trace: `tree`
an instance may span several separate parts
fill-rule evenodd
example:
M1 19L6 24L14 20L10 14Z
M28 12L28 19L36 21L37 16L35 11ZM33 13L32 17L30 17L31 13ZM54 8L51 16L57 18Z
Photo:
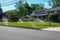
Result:
M17 21L18 19L17 15L17 11L15 10L10 10L6 12L5 12L7 17L9 20L10 21Z
M17 11L17 17L20 18L21 18L24 13L22 13L25 8L22 6L23 2L23 0L18 0L18 1L15 6Z
M18 14L20 18L21 18L26 15L30 15L32 13L32 9L26 1L25 3L23 3L19 5L17 3L18 10Z
M28 3L24 3L22 2L24 1L20 0L16 5L18 12L17 14L19 19L20 19L21 23L23 21L21 21L24 16L28 14L30 14L31 10L30 12L30 5L29 7Z
M20 5L19 11L20 9L19 13L21 14L19 14L22 19L23 15L24 17L25 15L28 11L24 6L23 4L21 7Z
M24 6L27 10L27 13L26 14L30 15L32 13L32 9L26 1L24 5Z
M39 10L44 9L44 6L41 4L31 4L32 10Z
M49 4L50 5L54 8L60 6L60 0L51 0L48 2Z

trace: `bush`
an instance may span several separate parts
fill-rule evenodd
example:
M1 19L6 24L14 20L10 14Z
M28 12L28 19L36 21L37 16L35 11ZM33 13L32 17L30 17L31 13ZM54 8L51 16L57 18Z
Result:
M29 18L29 21L34 21L34 18Z
M57 14L55 14L51 16L50 19L51 20L54 22L57 22L58 21L57 17L58 19Z
M18 21L18 19L17 15L18 17L17 12L16 10L9 10L11 11L7 11L6 14L6 15L9 20L10 21L15 22L13 21Z

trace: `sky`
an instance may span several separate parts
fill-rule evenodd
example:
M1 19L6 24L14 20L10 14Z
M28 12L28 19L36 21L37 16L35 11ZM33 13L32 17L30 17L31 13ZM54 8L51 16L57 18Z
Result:
M4 12L9 11L7 10L12 10L16 9L15 4L10 5L6 6L4 6L2 5L6 5L9 4L5 2L16 1L18 0L0 0L0 2L2 6L3 11ZM40 4L40 3L44 4L45 9L46 8L50 8L52 7L48 5L48 1L50 0L25 0L25 3L26 1L29 5L32 4Z

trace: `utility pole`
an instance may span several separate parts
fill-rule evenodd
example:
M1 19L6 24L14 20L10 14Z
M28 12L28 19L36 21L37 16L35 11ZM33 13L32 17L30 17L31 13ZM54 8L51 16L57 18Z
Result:
M0 14L4 13L3 12L1 7L1 3L0 5Z
M0 21L2 21L2 15L3 11L2 13L1 3L0 6Z
M50 22L51 22L49 17L50 15L48 11L48 18L49 26L50 28L51 24Z
M51 25L49 15L50 17L49 11L47 11L47 18L49 28Z

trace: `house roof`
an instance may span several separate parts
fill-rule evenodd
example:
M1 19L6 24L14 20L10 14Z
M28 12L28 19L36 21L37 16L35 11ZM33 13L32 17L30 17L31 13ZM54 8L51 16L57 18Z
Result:
M51 11L60 10L60 6L55 8L53 8L46 11Z
M46 15L46 11L44 10L36 10L30 15L37 15L35 16L40 15Z
M46 14L46 11L44 10L37 10L32 13L36 14Z

